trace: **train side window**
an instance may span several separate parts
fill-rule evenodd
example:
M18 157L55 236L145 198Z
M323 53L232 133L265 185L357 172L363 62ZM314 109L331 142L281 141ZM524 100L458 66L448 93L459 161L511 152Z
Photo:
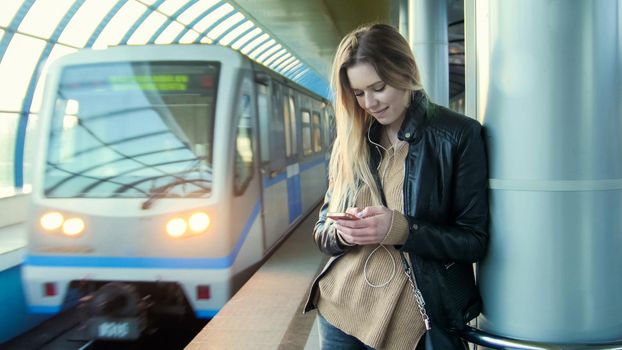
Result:
M293 149L292 138L293 140L290 114L290 110L288 104L288 99L284 97L283 102L283 118L284 124L285 140L286 156L288 157L293 154Z
M236 195L242 194L245 190L253 176L253 160L254 156L253 147L253 137L251 96L247 94L242 94L240 101L241 105L239 106L240 114L237 130L235 142L234 179L234 189Z
M286 152L287 157L291 157L297 154L297 135L296 118L296 114L295 101L293 96L289 95L284 101L285 105L283 109L289 111L286 113L284 113L284 117L289 120L286 124L286 128L289 127L289 131L286 131L286 137L289 137L289 143L290 149Z
M329 111L325 111L324 125L324 142L327 148L330 148L334 139L335 135L335 119L333 114Z
M310 119L310 114L307 110L302 110L301 115L301 125L302 137L303 155L308 155L313 152L312 143L312 133Z
M312 139L313 151L316 152L321 152L322 150L322 142L321 121L319 113L315 112L313 112L312 117Z
M262 163L270 161L270 124L268 86L256 84L257 93L257 98L259 126L261 146L260 153L261 151L261 161Z
M269 141L270 145L269 164L268 172L271 178L276 176L285 169L286 163L286 147L282 146L286 143L284 119L283 114L283 89L281 84L276 81L273 81L272 90L270 122Z

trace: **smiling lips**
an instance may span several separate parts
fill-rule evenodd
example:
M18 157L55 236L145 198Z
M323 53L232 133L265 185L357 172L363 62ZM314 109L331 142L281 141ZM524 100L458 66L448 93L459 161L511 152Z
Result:
M379 114L387 110L389 108L388 106L380 110L376 111L370 111L370 113L375 115L378 114Z

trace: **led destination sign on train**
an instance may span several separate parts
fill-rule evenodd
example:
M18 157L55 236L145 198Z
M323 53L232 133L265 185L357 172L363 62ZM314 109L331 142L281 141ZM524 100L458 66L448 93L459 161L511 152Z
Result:
M190 80L189 76L184 74L158 74L156 75L138 75L110 76L108 80L113 91L141 90L148 91L184 91L188 90L188 83Z
M197 89L209 89L213 87L214 83L212 76L208 75L192 76L185 74L151 74L149 75L113 75L108 77L108 83L113 91L132 91L136 90L149 91L185 91Z

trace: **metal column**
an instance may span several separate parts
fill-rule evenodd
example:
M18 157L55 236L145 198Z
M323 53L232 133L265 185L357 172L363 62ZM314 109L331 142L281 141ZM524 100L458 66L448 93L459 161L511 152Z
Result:
M444 106L448 106L449 96L448 40L447 35L447 0L408 0L408 15L409 41L413 50L421 76L424 88L433 101Z
M409 36L409 23L408 19L409 15L408 8L408 4L409 0L396 0L397 2L399 14L398 25L398 29L401 34L408 40Z
M622 214L622 26L622 0L585 1L581 0L546 1L536 0L476 0L477 66L477 114L486 127L490 161L491 241L487 258L480 266L479 277L485 309L478 325L487 332L516 339L563 343L592 343L622 339Z

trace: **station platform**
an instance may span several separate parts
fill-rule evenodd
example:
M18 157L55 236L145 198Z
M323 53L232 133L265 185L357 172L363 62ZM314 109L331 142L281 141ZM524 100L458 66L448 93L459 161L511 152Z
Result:
M3 215L0 219L0 272L21 264L24 257L24 249L27 243L25 233L25 221L27 213L27 206L28 194L18 194L4 198L0 198L0 211Z
M190 343L186 346L185 350L228 349L281 349L299 349L312 350L319 349L319 339L315 320L317 312L313 311L303 315L302 311L310 284L325 262L326 258L317 248L312 238L313 227L317 219L317 208L302 221L276 251Z
M0 349L2 344L51 317L47 315L33 314L28 313L23 289L21 281L21 265L24 259L27 240L25 230L25 222L27 215L27 206L28 194L21 193L0 198L0 235L0 287L0 299L7 301L0 308Z

